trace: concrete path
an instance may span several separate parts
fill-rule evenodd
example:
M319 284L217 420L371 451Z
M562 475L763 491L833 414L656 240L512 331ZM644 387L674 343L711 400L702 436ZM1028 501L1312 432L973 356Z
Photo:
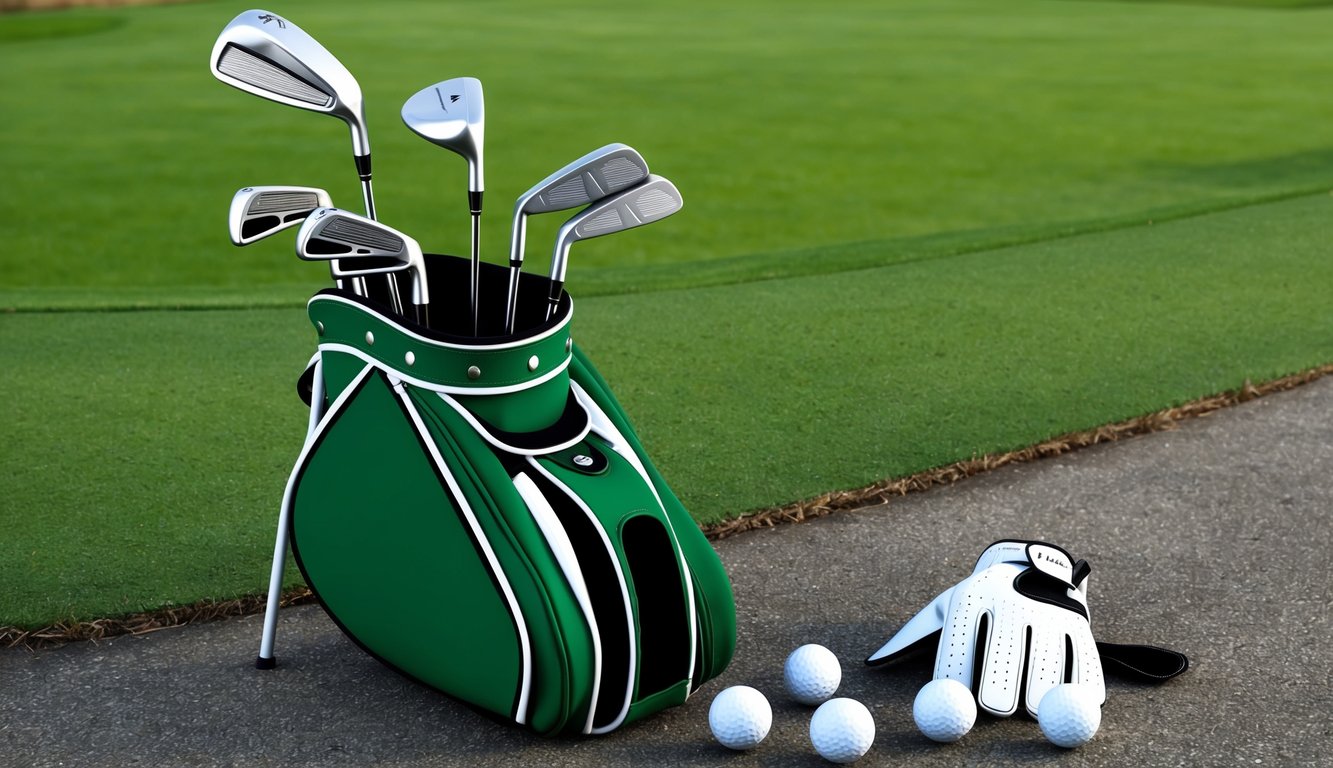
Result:
M809 710L782 693L782 662L790 651L807 641L828 645L844 663L843 694L865 702L877 719L877 743L860 765L1329 765L1333 733L1333 569L1333 377L1246 404L1186 424L1179 429L998 471L945 488L802 525L748 533L717 544L735 585L740 623L737 657L727 672L684 705L604 738L543 739L503 725L398 676L360 652L313 606L283 611L278 640L279 669L268 673L252 669L261 622L255 617L37 652L0 650L0 766L380 766L825 765L808 744ZM967 575L977 554L995 538L1038 538L1062 545L1093 564L1090 603L1098 639L1167 645L1188 653L1193 669L1161 688L1112 681L1100 733L1088 746L1069 752L1046 744L1032 720L981 718L973 732L953 746L934 745L916 732L911 717L912 698L931 673L925 660L869 670L861 660L936 593ZM712 742L707 723L708 703L721 688L738 683L760 688L774 705L774 726L767 741L751 753L733 753Z

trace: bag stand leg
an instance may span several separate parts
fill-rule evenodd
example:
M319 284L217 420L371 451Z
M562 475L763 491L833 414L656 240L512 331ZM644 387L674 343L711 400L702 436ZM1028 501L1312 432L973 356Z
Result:
M273 650L276 633L277 615L281 598L282 584L286 563L290 509L289 499L285 495L281 507L277 525L277 531L269 584L264 622L259 653L255 663L256 669L269 670L277 666ZM315 367L307 436L307 443L314 434L319 422L323 418L325 397L322 373L322 365L317 356L311 361Z

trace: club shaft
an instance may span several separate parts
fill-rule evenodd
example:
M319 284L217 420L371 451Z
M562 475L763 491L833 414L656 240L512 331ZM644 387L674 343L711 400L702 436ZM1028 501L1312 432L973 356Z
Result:
M525 244L527 215L520 211L515 217L512 227L512 234L509 283L506 303L504 331L508 334L513 334L515 325L516 317L517 295Z
M387 284L391 306L394 312L401 316L405 316L397 275L393 274L385 274L384 278ZM377 221L376 211L371 177L362 174L361 181L364 208L366 217ZM361 287L359 294L364 296L368 295L364 278L357 278Z
M472 313L474 338L479 332L479 286L480 264L479 250L480 230L480 211L473 211L471 215L471 258L470 289L470 304Z

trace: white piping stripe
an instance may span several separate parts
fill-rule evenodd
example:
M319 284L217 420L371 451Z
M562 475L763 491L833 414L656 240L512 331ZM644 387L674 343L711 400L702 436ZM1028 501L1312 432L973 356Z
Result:
M554 510L536 485L528 475L521 472L512 479L515 487L525 502L551 548L582 611L590 630L593 647L593 684L588 712L583 729L584 734L591 731L601 685L602 653L599 630L593 609L591 597L573 545Z
M585 728L585 733L594 734L607 733L619 726L627 715L632 699L635 676L634 672L637 667L637 643L635 622L627 584L618 556L603 526L596 516L572 490L531 457L526 459L533 468L568 496L570 500L574 501L589 519L603 541L615 570L625 606L628 632L629 663L627 687L622 708L612 723L599 729ZM590 726L596 711L590 708L589 713L588 726Z
M522 657L522 679L520 697L514 719L518 724L525 724L531 689L531 652L529 635L518 602L491 546L456 480L440 453L419 413L405 389L397 384L394 389L412 420L414 426L430 454L431 458L440 474L446 481L488 562L491 570L502 590L520 638Z
M474 428L480 436L490 444L508 453L525 456L534 456L543 455L566 449L583 440L591 429L591 421L574 438L558 444L530 449L523 449L503 443L488 431L473 414L446 393L440 392L439 397L451 407Z

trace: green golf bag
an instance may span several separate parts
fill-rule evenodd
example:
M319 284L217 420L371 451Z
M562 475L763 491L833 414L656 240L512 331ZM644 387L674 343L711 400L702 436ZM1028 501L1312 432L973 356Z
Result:
M285 493L282 526L308 585L337 624L366 651L396 670L463 701L544 734L567 732L599 734L683 701L701 684L724 670L735 648L735 612L729 581L714 550L650 462L608 385L570 338L572 304L567 294L549 320L541 299L550 282L524 275L518 334L481 337L451 335L406 321L375 302L343 291L324 291L311 298L307 312L318 334L311 427ZM467 261L428 255L432 285L464 285ZM484 264L483 293L492 307L503 306L505 269ZM465 327L459 307L430 307L439 328ZM259 662L272 664L271 616Z

